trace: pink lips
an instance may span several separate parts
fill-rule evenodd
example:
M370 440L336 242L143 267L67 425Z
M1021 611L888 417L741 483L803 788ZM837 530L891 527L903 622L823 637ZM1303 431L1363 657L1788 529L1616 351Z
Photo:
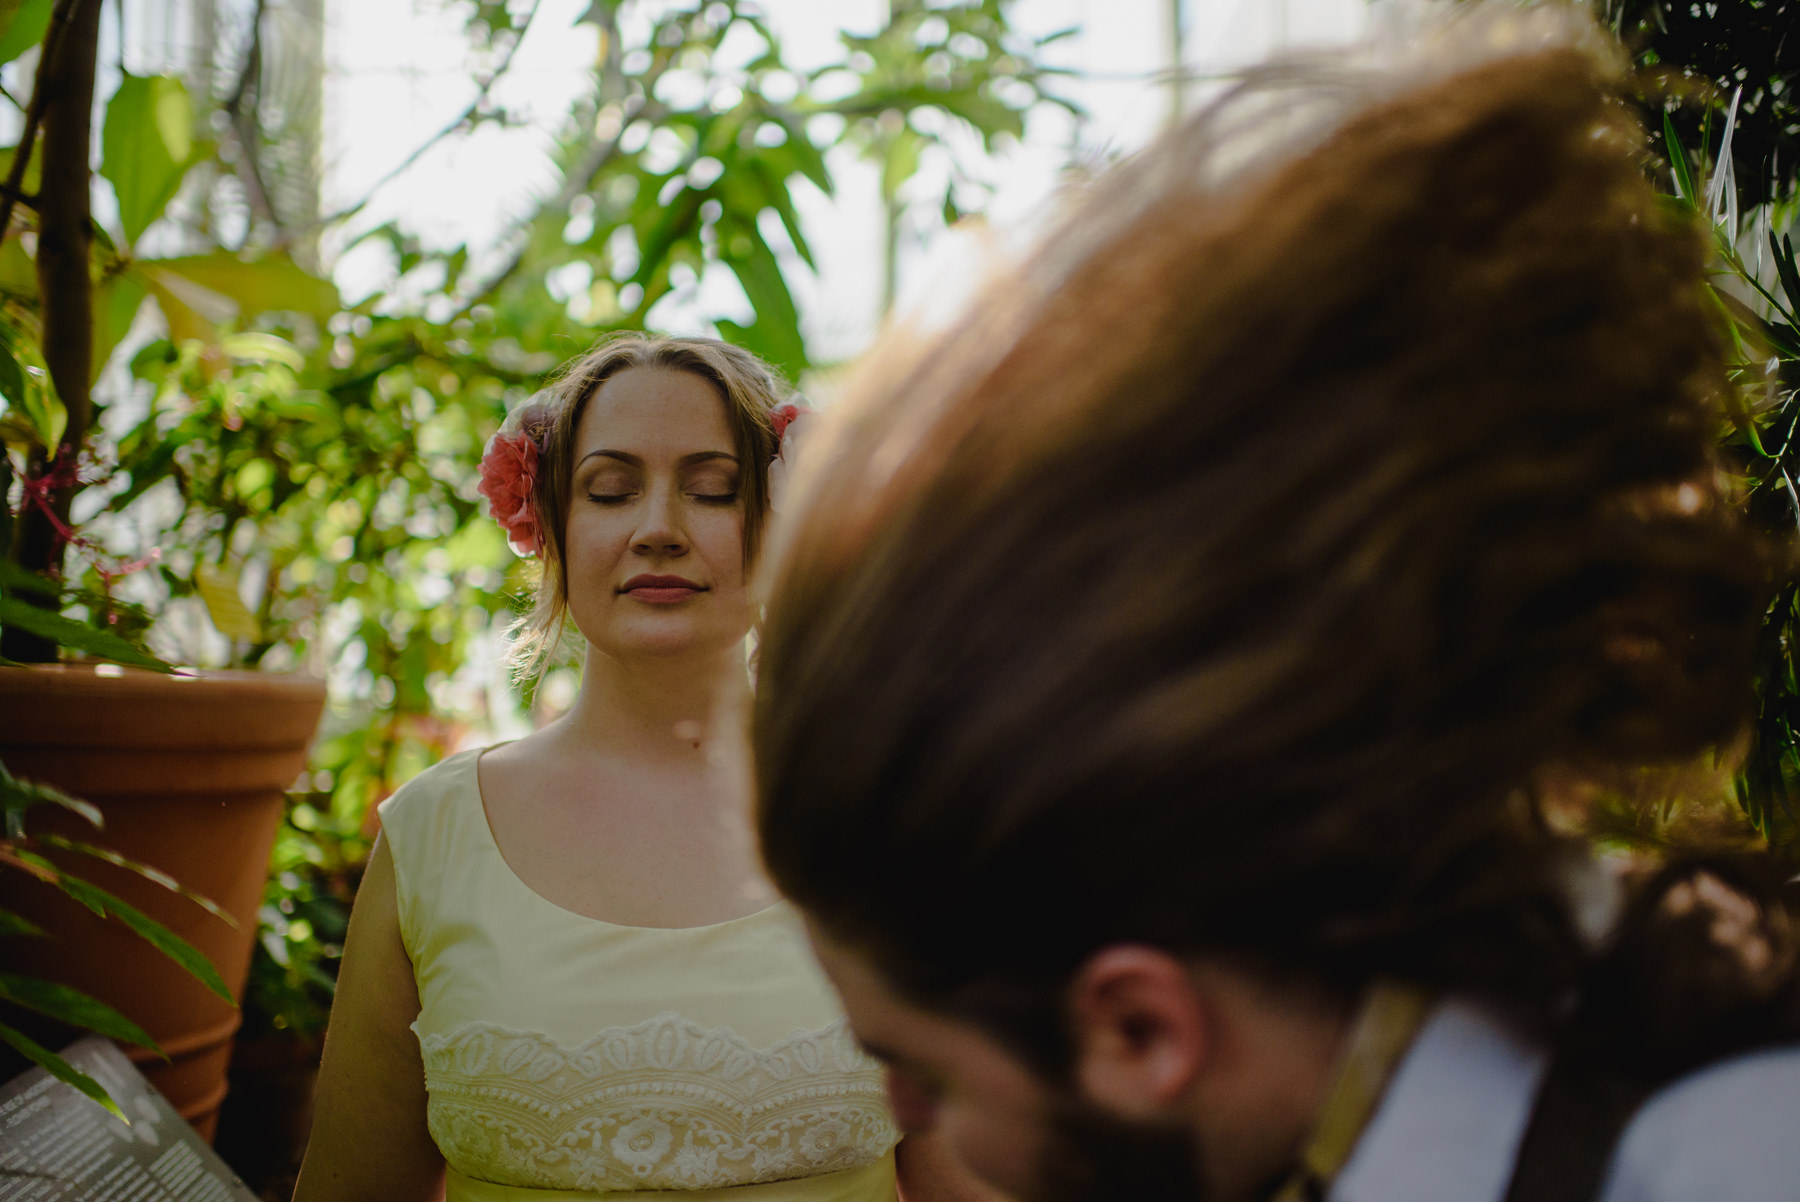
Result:
M644 574L629 579L621 589L622 593L636 600L653 604L672 604L684 601L704 591L704 587L694 582L678 576Z

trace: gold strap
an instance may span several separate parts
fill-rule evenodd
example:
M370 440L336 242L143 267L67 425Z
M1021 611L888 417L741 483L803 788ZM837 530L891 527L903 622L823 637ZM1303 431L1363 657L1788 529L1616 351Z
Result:
M1371 987L1360 1008L1315 1125L1294 1172L1272 1196L1270 1202L1323 1202L1334 1179L1346 1164L1385 1093L1391 1077L1410 1048L1429 1011L1430 998L1419 990L1379 981Z

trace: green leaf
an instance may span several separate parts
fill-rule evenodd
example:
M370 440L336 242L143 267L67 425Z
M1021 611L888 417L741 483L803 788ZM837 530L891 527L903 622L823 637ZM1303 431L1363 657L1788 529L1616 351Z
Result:
M29 422L34 433L47 452L59 447L67 425L67 411L58 398L48 376L28 379L23 399L18 408L21 415Z
M215 627L228 638L256 642L262 639L260 624L243 602L241 594L241 572L227 564L217 566L201 563L196 565L193 581Z
M1800 361L1800 329L1795 326L1776 322L1767 322L1762 325L1761 331L1768 343L1778 352L1781 357L1791 361Z
M881 184L883 196L891 203L896 203L901 187L911 179L918 169L923 148L923 139L909 130L903 130L890 141L882 158Z
M305 357L292 343L273 334L253 331L230 334L221 339L220 347L230 357L241 362L265 364L280 363L296 373L305 368Z
M834 185L823 154L808 137L803 120L797 116L783 115L779 119L788 131L788 140L784 145L793 155L801 173L827 196L834 195Z
M119 88L108 103L103 126L101 174L112 183L118 198L121 222L127 241L134 243L145 229L160 216L196 159L195 116L193 103L180 79L166 75L146 77L125 73Z
M724 259L737 277L756 313L756 322L747 328L725 320L717 323L728 338L775 364L792 379L797 379L808 365L797 309L775 255L754 225L747 223L736 233L722 232L722 244L738 244L740 232L747 242L749 252Z
M60 582L0 558L0 595L9 592L23 592L45 597L60 597L63 593L63 587Z
M681 240L694 236L698 228L698 214L702 201L701 194L691 189L683 189L669 205L659 210L659 215L648 233L640 239L640 263L631 280L644 288L647 300L658 274L668 271L670 252Z
M0 245L0 294L35 304L38 294L38 283L34 261L19 238L10 238ZM11 153L0 154L0 174L4 169Z
M110 631L96 628L57 613L9 596L0 596L0 626L14 626L51 640L61 647L82 652L119 663L169 672L173 667Z
M1684 148L1675 129L1671 114L1665 110L1663 117L1663 127L1666 151L1673 171L1679 197L1691 204L1698 204L1698 194Z
M104 369L114 349L129 331L148 292L141 281L130 273L121 273L110 278L98 286L94 299L94 343L93 376L96 381Z
M1728 332L1740 358L1763 358L1766 343L1788 359L1800 359L1800 339L1795 338L1795 326L1777 321L1766 320L1751 307L1726 291L1709 286L1707 292L1731 323ZM1735 270L1731 274L1767 300L1776 312L1786 316L1786 311L1777 299L1745 270ZM1744 344L1745 332L1750 332L1760 339L1753 351Z
M103 819L99 810L92 803L75 798L55 787L15 777L0 764L0 810L21 813L40 805L52 805L75 813L97 828L103 827Z
M1736 389L1727 389L1726 394L1726 405L1727 413L1733 425L1746 439L1758 455L1766 459L1774 458L1768 451L1762 441L1753 416Z
M112 1038L155 1050L157 1045L143 1029L112 1007L72 988L33 977L0 972L0 998L68 1024L78 1026Z
M746 166L744 174L753 174L761 186L761 197L780 219L801 259L807 266L816 270L816 264L810 245L803 232L786 180L762 169L756 160L752 159Z
M53 9L53 0L0 0L0 25L4 25L4 32L0 34L0 65L12 61L41 42L47 32Z
M49 452L58 446L67 423L67 415L38 359L30 337L11 323L0 317L0 351L4 352L0 368L0 391L6 398L14 424L24 438ZM11 239L0 250L0 258L4 258L5 247L16 246L19 240Z
M1778 242L1772 230L1768 236L1780 279L1791 310L1800 315L1800 267L1796 263L1796 256L1791 237L1786 235Z
M157 948L224 1000L235 1005L229 990L213 965L196 949L165 926L106 891L63 872L57 884L67 894L99 915L116 917L135 933Z
M178 345L194 340L210 343L217 340L220 326L235 320L239 312L239 306L231 299L201 286L174 272L161 270L153 260L140 260L127 274L136 275L155 299L168 327L170 343Z
M10 404L16 407L23 403L26 393L26 375L12 351L7 339L0 338L0 395Z
M182 885L167 873L107 848L53 834L38 836L38 841L46 845L101 860L136 874L195 903L234 929L238 926L236 918L205 896Z
M273 255L254 261L244 261L229 253L219 253L171 259L141 261L142 268L174 276L234 304L242 318L268 312L293 312L307 314L322 322L341 308L340 294L331 282L311 274L286 257Z
M0 937L47 937L47 931L12 911L0 910Z
M0 1022L0 1042L4 1042L47 1071L56 1079L76 1089L105 1108L117 1117L129 1122L116 1103L97 1081L76 1069L65 1060L11 1027Z
M0 840L0 864L7 864L25 871L44 883L58 886L63 874L53 863L15 843Z

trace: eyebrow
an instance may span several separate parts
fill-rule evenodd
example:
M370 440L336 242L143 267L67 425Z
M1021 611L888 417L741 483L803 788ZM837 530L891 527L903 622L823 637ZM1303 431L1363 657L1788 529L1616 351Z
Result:
M642 457L629 452L609 449L598 449L588 453L576 464L577 470L589 459L598 457L612 459L636 467L643 467L645 462ZM722 460L736 464L740 462L736 455L722 451L699 451L684 456L678 461L680 466L689 466L707 461Z

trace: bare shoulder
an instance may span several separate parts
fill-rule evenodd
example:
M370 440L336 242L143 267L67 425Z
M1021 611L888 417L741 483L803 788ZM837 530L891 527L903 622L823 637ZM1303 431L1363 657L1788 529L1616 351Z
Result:
M567 740L554 724L517 739L494 745L479 752L475 767L485 802L491 807L497 802L504 805L509 797L540 790L545 781L556 776L558 766L568 758Z
M479 752L481 767L484 773L494 769L503 772L525 770L561 755L561 733L555 725L539 729L519 738L487 747Z

